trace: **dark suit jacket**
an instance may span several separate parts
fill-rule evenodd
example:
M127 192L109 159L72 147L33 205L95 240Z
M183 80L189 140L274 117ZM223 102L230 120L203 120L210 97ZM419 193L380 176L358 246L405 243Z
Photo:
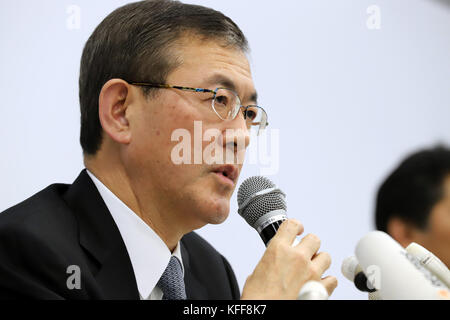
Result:
M0 214L0 299L139 299L139 293L131 262L123 240L115 223L93 182L84 170L72 185L55 184L50 186L32 197ZM231 267L225 258L196 233L190 233L181 239L181 250L185 272L186 291L188 299L240 299L239 288ZM81 272L81 289L70 290L67 285L67 280L74 272L67 273L68 267L73 265L78 266Z

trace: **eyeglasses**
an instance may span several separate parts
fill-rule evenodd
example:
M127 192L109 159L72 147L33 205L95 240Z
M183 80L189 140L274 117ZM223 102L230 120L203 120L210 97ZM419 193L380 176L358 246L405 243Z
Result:
M258 136L268 125L266 111L261 107L254 105L242 106L241 101L237 93L230 89L224 88L218 88L214 90L179 86L175 86L163 84L153 84L147 83L131 82L130 85L164 89L176 89L186 91L201 93L213 93L212 102L212 109L221 120L234 120L242 109L243 115L247 125L247 129L256 129Z

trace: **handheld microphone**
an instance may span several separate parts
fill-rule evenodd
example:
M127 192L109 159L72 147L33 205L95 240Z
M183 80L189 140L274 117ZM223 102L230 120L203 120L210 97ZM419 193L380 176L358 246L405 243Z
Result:
M360 240L356 247L355 253L357 258L369 281L378 292L382 299L387 300L407 300L450 299L450 291L442 282L427 269L423 267L417 258L410 254L398 243L385 233L380 231L372 231Z
M246 179L239 188L237 196L238 206L238 212L247 222L252 227L257 230L266 246L267 246L283 222L288 219L287 214L286 196L273 182L266 178L261 176L256 176ZM319 281L308 281L302 288L298 296L298 300L325 300L329 297L324 286ZM300 242L296 239L292 245L294 246Z
M287 220L287 213L286 196L273 182L266 178L261 176L255 176L247 179L242 183L238 191L237 197L238 205L238 212L246 221L250 226L257 230L266 246L276 233L283 221Z

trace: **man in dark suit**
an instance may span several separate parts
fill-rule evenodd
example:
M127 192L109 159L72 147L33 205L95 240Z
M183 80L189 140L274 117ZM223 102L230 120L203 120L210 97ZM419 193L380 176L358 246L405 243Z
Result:
M11 298L72 299L139 299L139 293L128 253L117 227L95 186L84 170L72 185L52 185L24 202L4 212L0 221L0 299ZM194 233L188 233L181 241L181 253L184 266L187 297L191 299L239 299L239 289L232 271L227 261L206 242ZM67 283L72 273L67 273L69 266L78 266L81 274L80 289L71 289Z
M227 260L193 231L207 224L221 224L229 215L229 202L242 168L242 159L249 142L250 130L263 130L268 119L265 111L257 106L256 95L246 54L248 45L242 31L228 18L213 9L166 0L155 0L129 4L114 11L98 26L87 42L82 55L80 75L81 140L86 168L72 185L53 185L20 204L0 214L0 298L75 299L271 299L295 299L302 285L309 280L321 281L330 294L337 285L335 277L320 278L332 261L327 253L317 253L321 242L315 235L307 235L297 246L292 246L293 239L304 231L300 222L289 220L283 224L254 271L247 281L241 296L234 274Z

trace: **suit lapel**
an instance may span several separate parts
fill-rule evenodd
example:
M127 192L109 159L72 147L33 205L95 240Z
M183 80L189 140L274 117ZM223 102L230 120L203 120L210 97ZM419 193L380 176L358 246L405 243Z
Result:
M99 286L104 295L103 299L139 299L139 294L136 281L130 259L124 243L119 231L111 215L97 189L85 170L84 169L76 180L68 190L64 197L67 203L74 213L77 219L79 226L79 237L80 245L88 251L97 261L100 265L98 272L94 275Z
M195 269L191 268L189 252L188 251L182 240L180 244L181 248L181 253L183 261L184 272L185 274L184 279L186 291L187 299L192 300L208 300L208 294L206 289L201 283L198 279L195 274Z

